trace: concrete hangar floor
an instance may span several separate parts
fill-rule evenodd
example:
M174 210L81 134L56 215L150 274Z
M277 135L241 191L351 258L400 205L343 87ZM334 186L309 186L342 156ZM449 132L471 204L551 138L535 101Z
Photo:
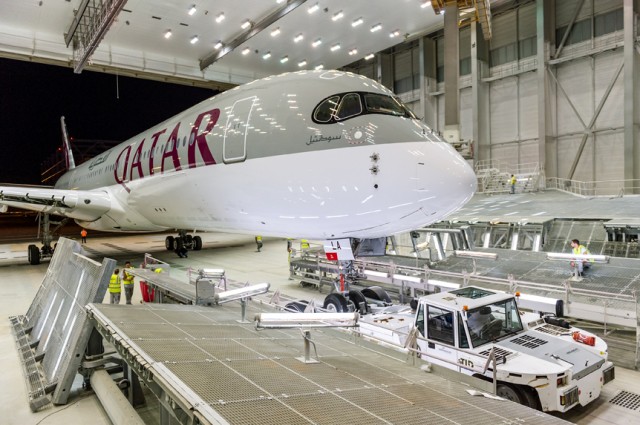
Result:
M151 253L158 258L171 264L173 277L184 276L189 268L224 268L230 280L253 283L270 282L272 290L277 289L294 298L312 299L321 304L326 294L310 288L302 288L297 281L289 280L286 246L285 240L265 239L263 249L258 253L252 237L227 234L203 234L204 248L201 252L191 252L188 258L179 258L164 249L164 235L124 236L89 238L86 249L95 258L107 257L116 259L120 266L129 259L135 266L142 261L144 253ZM80 423L107 424L111 423L96 396L81 389L81 379L77 381L76 389L67 405L46 408L34 414L29 409L23 375L9 323L6 319L0 323L0 357L3 362L3 372L0 376L0 415L2 424L57 424ZM26 250L27 243L0 243L0 311L4 317L25 314L40 284L48 266L46 262L38 266L27 265ZM640 412L608 402L622 390L640 394L640 376L638 372L617 367L616 379L605 387L600 399L585 408L577 408L557 418L580 424L631 424L640 422ZM152 405L138 411L147 423L158 423L156 408ZM133 303L138 305L141 301L140 290L135 289ZM468 402L471 407L475 400L471 398ZM524 419L524 423L535 423Z

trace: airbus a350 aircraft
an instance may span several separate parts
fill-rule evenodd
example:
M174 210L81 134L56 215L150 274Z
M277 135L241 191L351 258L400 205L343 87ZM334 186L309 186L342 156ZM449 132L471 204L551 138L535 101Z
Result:
M178 230L178 238L166 237L167 249L179 246L201 249L201 238L188 235L187 231L218 231L318 239L382 237L418 228L442 219L468 201L476 189L476 178L470 166L452 147L417 119L388 89L366 77L338 71L302 71L258 80L212 97L76 167L68 151L68 170L52 188L0 186L0 205L22 208L71 218L84 228L115 232L132 232ZM36 246L29 247L30 262L42 255Z

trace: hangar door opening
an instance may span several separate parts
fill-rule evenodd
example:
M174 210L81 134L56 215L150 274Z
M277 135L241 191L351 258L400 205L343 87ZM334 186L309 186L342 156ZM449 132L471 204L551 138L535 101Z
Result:
M251 116L255 104L257 100L257 96L253 96L236 101L233 105L226 122L223 144L223 161L226 163L241 162L246 159L246 148Z

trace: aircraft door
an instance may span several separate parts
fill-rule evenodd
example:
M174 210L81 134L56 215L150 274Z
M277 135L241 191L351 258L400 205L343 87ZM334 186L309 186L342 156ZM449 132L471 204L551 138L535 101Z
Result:
M226 163L241 162L246 159L246 151L251 115L252 111L257 100L257 96L253 96L236 101L229 112L226 123L223 144L223 161Z

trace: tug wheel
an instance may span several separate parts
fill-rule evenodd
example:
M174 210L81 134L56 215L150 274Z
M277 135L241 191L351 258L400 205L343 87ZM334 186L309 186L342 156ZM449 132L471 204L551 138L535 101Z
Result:
M324 302L323 307L330 312L338 312L336 313L348 312L348 304L344 296L340 294L336 293L331 293L325 298Z

